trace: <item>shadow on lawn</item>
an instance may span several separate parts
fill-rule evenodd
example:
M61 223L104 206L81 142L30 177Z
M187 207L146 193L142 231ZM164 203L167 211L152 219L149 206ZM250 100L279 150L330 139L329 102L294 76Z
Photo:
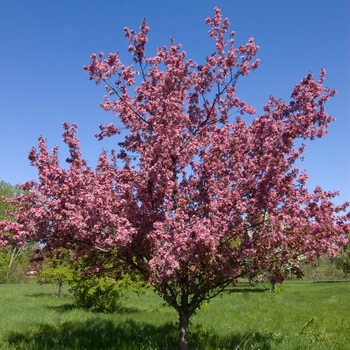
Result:
M225 291L229 293L227 294L234 293L265 293L270 290L268 288L260 287L234 287L230 288L226 288Z
M76 304L70 303L67 303L63 304L55 306L49 306L46 308L51 309L59 313L66 313L76 309L87 310L83 308L75 305ZM140 309L133 307L124 307L122 306L117 309L117 313L120 314L129 314L137 312L140 312ZM95 313L99 313L101 312L97 312Z
M26 294L25 297L37 298L46 297L51 297L53 293L49 293L39 292L40 293L36 293Z
M350 279L345 279L341 280L321 280L311 281L314 283L350 283Z
M25 297L37 298L48 297L54 297L62 299L71 297L70 294L66 293L62 293L59 297L57 294L57 292L39 292L41 293L36 293L26 294Z
M150 324L138 323L132 320L128 320L118 326L109 320L94 320L92 319L84 322L66 322L55 326L44 324L32 331L22 332L11 332L6 339L11 349L49 350L80 350L99 349L109 350L116 349L120 350L147 349L178 349L178 334L176 324L168 323L158 327ZM238 344L241 350L245 348L270 350L269 339L259 334L252 335L242 334L232 334L228 336L220 336L212 332L204 331L199 327L194 327L190 335L190 341L191 349L236 349Z

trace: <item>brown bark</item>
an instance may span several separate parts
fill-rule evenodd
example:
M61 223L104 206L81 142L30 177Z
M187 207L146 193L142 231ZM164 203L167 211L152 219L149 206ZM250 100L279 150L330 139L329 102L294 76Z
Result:
M179 314L179 321L180 341L180 350L189 350L188 335L188 334L189 314L185 311L180 311Z

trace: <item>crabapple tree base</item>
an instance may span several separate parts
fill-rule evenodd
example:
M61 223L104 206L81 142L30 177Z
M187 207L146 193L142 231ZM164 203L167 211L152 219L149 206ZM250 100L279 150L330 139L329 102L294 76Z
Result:
M143 20L139 33L125 28L133 65L123 65L117 53L92 55L90 64L83 67L97 84L104 83L107 93L101 108L117 116L117 123L100 126L99 139L119 135L121 128L128 133L118 145L117 151L110 154L103 152L95 169L90 168L82 157L76 133L78 126L65 123L63 140L69 148L68 169L59 165L57 146L49 153L44 138L39 138L39 148L30 150L29 159L39 172L39 182L29 181L21 186L25 192L10 202L18 208L13 214L15 220L1 222L2 243L19 245L28 240L39 241L51 249L67 248L77 256L89 257L95 270L103 269L106 258L127 271L134 270L150 283L166 302L178 312L180 349L189 349L189 320L201 303L215 296L239 277L259 271L265 271L277 281L283 281L287 265L291 274L301 275L297 264L323 254L334 255L345 241L344 235L350 227L345 212L347 205L335 206L331 200L338 192L325 192L319 187L310 193L306 186L308 175L295 167L295 162L302 157L305 146L299 140L315 139L324 136L333 118L325 112L325 104L336 92L323 86L325 70L315 79L311 72L293 88L290 102L281 101L272 96L263 108L263 113L250 123L244 121L244 114L256 114L254 109L236 95L237 82L259 66L260 62L256 57L259 48L251 37L245 45L235 45L235 32L229 32L229 20L223 18L220 10L216 7L214 17L205 19L214 43L213 52L200 64L186 57L186 52L171 38L170 45L158 48L154 56L146 56L149 27Z

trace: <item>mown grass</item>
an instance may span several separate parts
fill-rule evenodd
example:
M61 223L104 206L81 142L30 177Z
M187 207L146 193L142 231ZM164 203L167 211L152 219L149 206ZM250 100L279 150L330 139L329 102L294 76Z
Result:
M305 349L330 350L334 349L343 350L350 349L350 281L326 282L296 281L287 281L273 293L269 292L267 286L262 285L251 287L244 283L230 289L223 295L203 305L191 321L191 349L221 350L225 349L296 350ZM61 349L122 349L174 349L178 348L177 316L175 311L165 306L159 296L150 291L145 295L138 296L131 293L119 312L112 315L91 313L74 307L68 293L62 298L54 297L55 287L47 285L0 285L0 349L56 350Z

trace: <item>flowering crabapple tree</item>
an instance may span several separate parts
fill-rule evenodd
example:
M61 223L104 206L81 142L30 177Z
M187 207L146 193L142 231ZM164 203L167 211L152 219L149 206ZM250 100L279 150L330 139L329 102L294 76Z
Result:
M22 186L26 192L11 202L17 209L14 213L15 221L1 223L2 232L11 231L11 236L2 236L3 243L20 244L29 239L39 241L52 249L64 247L79 255L90 255L96 269L102 269L106 257L117 265L136 271L155 288L169 306L178 311L180 349L189 349L188 321L202 302L214 297L240 277L252 272L266 269L278 279L284 279L286 265L295 274L301 274L298 265L301 255L308 260L321 254L334 255L345 241L344 236L350 225L345 213L348 203L336 207L331 200L338 192L325 192L319 187L310 193L306 186L308 175L295 167L295 162L302 157L306 145L296 146L300 139L314 139L324 136L333 118L325 112L325 104L336 92L324 86L325 70L315 80L310 72L293 90L290 103L271 96L260 115L248 124L243 119L245 114L255 114L255 110L236 95L237 81L259 66L260 62L256 57L259 48L251 37L245 45L235 45L235 32L229 32L229 20L223 18L220 10L216 7L214 17L206 19L210 36L215 42L215 50L201 65L186 57L186 52L171 38L170 46L158 48L154 56L147 57L145 51L149 28L144 20L138 32L124 28L134 64L127 66L121 62L117 53L92 55L90 64L83 67L97 84L105 84L108 93L100 107L116 115L118 123L100 126L99 139L116 135L123 129L128 132L115 153L103 152L94 171L82 157L76 133L77 126L64 123L63 141L69 146L68 170L59 166L57 146L49 153L44 138L39 138L39 148L30 150L30 163L38 169L39 182L29 181Z

